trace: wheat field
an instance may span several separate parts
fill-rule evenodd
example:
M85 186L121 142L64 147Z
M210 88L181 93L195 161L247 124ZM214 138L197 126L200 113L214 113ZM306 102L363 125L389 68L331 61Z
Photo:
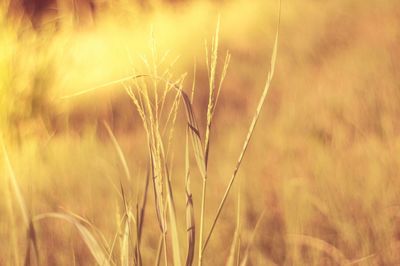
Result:
M400 265L400 45L400 3L396 0L337 0L333 1L299 0L219 0L148 0L2 0L0 5L0 196L0 265L373 265Z

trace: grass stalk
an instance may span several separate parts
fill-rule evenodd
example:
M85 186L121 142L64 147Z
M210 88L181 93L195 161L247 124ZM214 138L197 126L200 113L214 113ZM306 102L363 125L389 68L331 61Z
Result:
M222 210L224 206L233 184L235 180L243 159L246 152L258 120L267 95L269 90L270 86L274 73L275 68L278 45L279 30L280 18L279 14L279 20L276 33L274 45L270 65L270 71L263 91L258 103L256 111L251 123L245 140L234 170L223 196L214 219L213 220L210 231L207 235L204 245L202 247L202 252L204 252L211 237L216 224L220 216Z
M37 242L35 229L31 218L29 214L24 200L21 191L13 168L11 162L7 149L2 136L0 136L0 143L4 159L9 176L9 180L11 184L11 189L14 194L21 213L26 230L27 234L27 246L25 258L25 265L31 265L31 247L33 246L36 258L37 263L40 264L39 259L39 254ZM14 240L17 241L15 236L13 238Z

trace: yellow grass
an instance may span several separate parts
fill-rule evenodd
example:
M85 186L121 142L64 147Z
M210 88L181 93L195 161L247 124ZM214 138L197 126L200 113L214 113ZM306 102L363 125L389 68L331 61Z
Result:
M0 192L0 265L399 265L400 138L399 47L399 1L283 1L281 8L279 0L191 1L148 1L142 5L134 1L120 0L97 1L94 16L83 0L74 10L69 2L60 0L55 13L53 9L32 23L18 12L8 12L11 0L0 3Z

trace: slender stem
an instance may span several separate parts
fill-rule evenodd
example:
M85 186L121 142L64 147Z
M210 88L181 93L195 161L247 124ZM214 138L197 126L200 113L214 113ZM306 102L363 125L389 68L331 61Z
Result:
M207 245L224 206L233 184L235 180L243 159L246 152L251 139L253 135L254 130L258 120L267 95L269 90L272 79L274 74L278 44L279 31L280 17L280 10L279 12L279 17L272 56L271 61L271 68L263 91L258 103L255 114L250 125L248 132L234 170L228 185L226 189L217 211L216 215L214 219L210 230L207 236L204 244L202 248L203 253Z
M155 266L159 266L160 264L161 257L161 253L163 248L163 238L161 235L159 242L157 253L156 261L155 262Z
M202 249L203 243L203 233L204 227L205 213L206 195L207 182L207 178L203 178L202 196L201 205L201 212L200 223L199 242L199 264L197 265L201 266L202 265L203 253L203 247Z
M215 84L217 63L218 53L218 42L220 22L219 16L218 19L217 26L215 36L213 40L211 52L212 52L210 59L211 59L209 67L209 95L207 111L207 126L205 136L204 156L205 172L203 178L202 200L201 211L200 229L199 244L199 266L203 265L202 264L203 254L203 248L202 250L203 242L203 234L205 215L206 188L207 184L207 173L208 159L210 144L210 135L212 123L213 114L215 109ZM208 54L206 49L207 65L208 67Z
M163 232L163 238L162 242L163 240L164 258L165 264L163 265L168 266L167 246L166 241L166 232Z

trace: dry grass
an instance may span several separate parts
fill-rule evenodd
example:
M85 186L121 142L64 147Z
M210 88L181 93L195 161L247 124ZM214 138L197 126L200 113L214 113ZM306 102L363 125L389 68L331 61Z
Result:
M101 9L96 23L77 29L66 20L50 21L37 31L23 23L9 25L2 12L0 22L0 105L1 163L0 187L4 197L0 205L0 238L9 244L0 244L0 265L7 265L279 265L397 265L400 259L396 251L398 247L399 143L398 72L396 36L398 31L397 1L374 2L284 3L276 30L278 1L256 1L252 4L241 0L220 4L203 1L172 7L155 1L144 10L123 0ZM203 39L216 25L215 34L204 48ZM264 72L265 57L269 57L268 76ZM144 55L137 56L138 51L149 51Z

